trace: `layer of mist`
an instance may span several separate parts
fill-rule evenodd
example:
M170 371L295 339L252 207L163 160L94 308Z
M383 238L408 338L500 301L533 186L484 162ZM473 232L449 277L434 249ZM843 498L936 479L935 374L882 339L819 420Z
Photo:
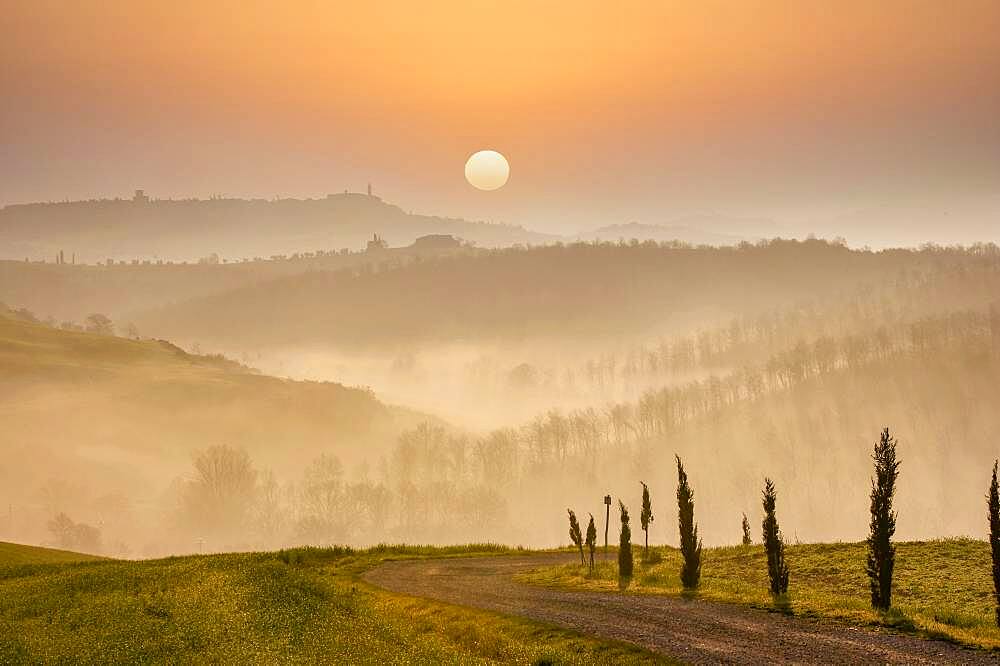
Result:
M682 456L695 492L696 518L707 544L738 543L741 514L757 517L763 476L776 481L782 525L792 541L858 540L866 533L871 448L884 426L900 439L899 537L981 536L982 498L995 452L1000 381L1000 250L992 246L873 253L812 241L763 243L724 250L636 244L585 245L490 252L476 251L280 276L157 307L137 324L97 314L63 322L12 300L0 313L0 431L7 455L0 480L7 516L0 515L0 537L127 557L339 543L494 541L545 547L565 542L565 507L600 517L605 493L637 505L644 480L654 495L653 543L676 543L674 454ZM96 290L94 306L113 313L118 298L138 303L147 283L116 279L116 290ZM574 276L544 282L545 267ZM136 276L158 268L139 264Z

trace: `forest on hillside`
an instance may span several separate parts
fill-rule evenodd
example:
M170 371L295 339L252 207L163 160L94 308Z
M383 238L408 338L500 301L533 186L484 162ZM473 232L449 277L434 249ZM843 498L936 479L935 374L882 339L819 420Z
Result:
M370 266L373 271L381 271L419 259L457 253L475 253L472 247L443 248L411 246L394 248L379 248L375 251L341 248L246 257L229 261L213 253L193 261L180 261L141 259L107 261L97 264L72 263L74 258L63 253L61 261L21 261L0 260L0 301L27 308L59 323L68 320L79 320L93 312L101 312L123 323L151 309L233 290L278 278L320 271L332 271Z
M508 249L410 262L379 271L367 266L345 271L315 272L270 281L158 309L138 318L140 327L163 336L230 348L312 344L365 348L414 342L424 344L468 340L546 338L570 340L615 336L632 339L714 318L753 314L801 300L829 298L846 291L916 273L958 266L997 265L1000 252L995 246L880 251L854 250L842 244L817 240L774 240L721 248L665 243L584 243Z
M1000 252L993 246L866 252L820 241L773 242L722 249L634 244L603 244L495 251L275 280L254 287L258 328L270 335L305 330L286 321L296 311L338 342L381 327L378 345L410 336L420 362L396 364L387 386L406 384L460 410L490 413L490 425L477 426L385 405L387 392L272 378L223 357L188 354L175 345L114 327L98 317L69 327L45 326L34 313L15 308L1 318L0 361L15 371L4 374L4 431L15 456L45 450L47 464L2 481L17 509L6 529L94 552L153 554L335 543L499 541L548 546L563 532L564 505L598 514L605 493L634 506L645 481L662 512L671 504L675 453L683 456L697 499L697 517L707 544L735 543L740 537L740 516L756 511L760 481L767 474L781 487L783 524L791 540L854 540L864 535L871 444L887 425L900 440L899 534L908 538L979 534L982 488L1000 427L993 405L1000 402ZM418 356L458 321L470 340L522 336L531 344L483 346L451 376L432 354ZM302 288L302 302L289 303L287 284L304 285L328 285L321 305L341 318L335 327L326 312L304 305L323 292ZM712 298L716 308L678 326L662 325L673 314ZM567 353L521 355L543 336L553 336ZM579 345L579 336L604 331L602 317L614 318L624 332ZM655 523L650 540L671 543L670 520ZM528 285L568 270L576 280L555 279L532 296ZM222 310L191 310L220 326ZM630 303L644 303L636 319L621 320ZM57 402L62 418L40 419ZM345 353L344 368L364 362ZM557 316L570 322L558 336ZM457 298L464 306L443 315Z

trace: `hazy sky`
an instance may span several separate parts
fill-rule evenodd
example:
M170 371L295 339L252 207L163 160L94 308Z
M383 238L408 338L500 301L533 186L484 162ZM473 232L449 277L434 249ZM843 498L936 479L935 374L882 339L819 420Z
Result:
M376 192L406 209L518 223L558 232L624 222L662 223L695 213L772 217L792 231L898 241L1000 239L1000 8L998 0L901 1L564 2L265 2L0 0L0 203L127 194L140 186L155 196L317 196L373 182ZM473 189L463 179L465 157L484 147L506 154L513 170L507 187L491 193Z

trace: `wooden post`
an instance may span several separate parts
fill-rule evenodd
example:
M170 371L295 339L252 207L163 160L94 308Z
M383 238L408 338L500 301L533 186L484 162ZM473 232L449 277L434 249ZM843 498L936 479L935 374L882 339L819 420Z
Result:
M607 559L608 547L608 529L610 512L610 508L612 501L611 495L606 495L604 498L604 502L606 506L606 516L605 533L604 556L605 561Z

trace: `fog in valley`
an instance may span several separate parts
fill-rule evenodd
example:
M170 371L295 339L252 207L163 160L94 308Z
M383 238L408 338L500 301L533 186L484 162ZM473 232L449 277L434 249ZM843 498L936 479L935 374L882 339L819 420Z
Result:
M498 542L547 547L565 543L565 508L602 520L606 493L635 507L647 482L655 505L650 541L676 545L675 455L682 457L695 491L697 520L706 544L738 543L743 512L758 523L763 478L774 479L781 499L782 527L792 541L860 540L866 534L871 448L885 426L900 440L899 537L913 539L981 534L984 494L1000 426L1000 294L1000 249L993 245L874 250L849 247L843 240L744 240L713 246L650 238L612 240L526 239L529 232L441 218L438 226L373 214L363 219L364 236L326 236L345 246L323 250L282 235L280 255L219 257L219 245L175 238L185 250L167 262L142 253L134 260L63 250L25 261L6 251L0 267L0 430L5 459L0 471L0 538L125 557L334 544ZM77 240L93 248L100 238L84 234L87 221L109 206L79 204L83 227L71 226ZM463 229L479 235L475 244L452 233Z

